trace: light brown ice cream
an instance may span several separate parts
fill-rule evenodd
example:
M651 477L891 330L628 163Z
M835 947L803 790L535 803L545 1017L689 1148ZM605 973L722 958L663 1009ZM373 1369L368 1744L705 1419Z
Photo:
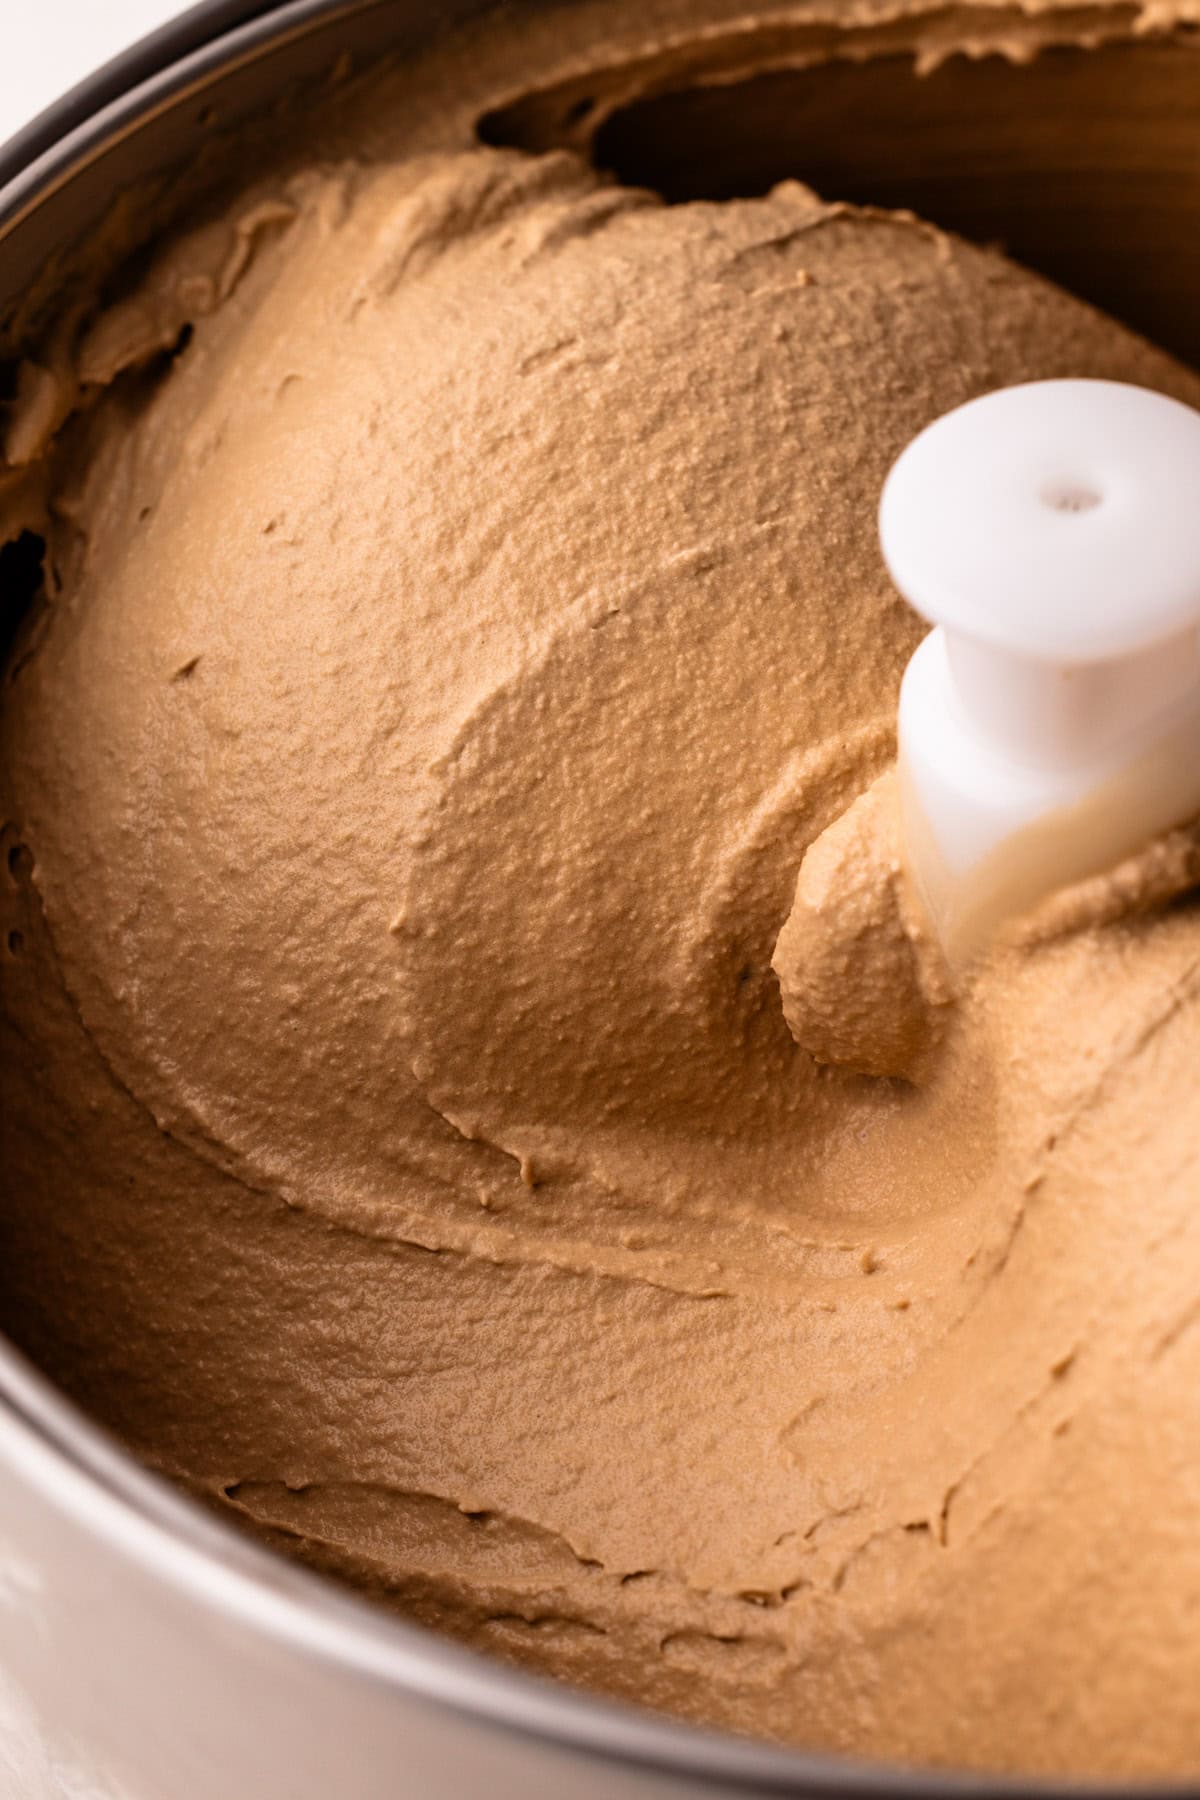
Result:
M101 318L80 317L26 368L8 432L8 517L45 535L47 584L9 659L0 742L4 1126L0 1321L145 1459L289 1551L487 1652L698 1720L861 1755L1010 1769L1166 1773L1200 1769L1200 1212L1197 1197L1200 914L1169 899L1196 879L1197 850L1185 831L1009 935L950 998L895 885L889 769L898 676L922 629L888 585L874 539L876 497L891 459L932 417L996 385L1064 374L1130 379L1200 404L1200 378L1077 298L913 216L856 208L788 180L761 197L671 205L594 173L575 148L471 146L476 116L546 132L602 42L624 104L700 56L696 34L637 76L648 28L592 7L480 30L471 50L399 78L304 171L289 166L178 241ZM1130 12L845 16L892 50L1132 35Z

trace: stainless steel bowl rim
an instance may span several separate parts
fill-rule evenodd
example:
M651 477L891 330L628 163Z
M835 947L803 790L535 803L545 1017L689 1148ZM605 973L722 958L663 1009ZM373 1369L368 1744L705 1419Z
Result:
M687 1777L725 1793L939 1800L1063 1800L1112 1800L1131 1793L1130 1783L1040 1782L897 1768L788 1751L700 1729L598 1699L503 1666L418 1626L401 1622L239 1535L144 1467L74 1406L0 1335L0 1444L48 1504L72 1514L113 1549L205 1606L378 1684L413 1693L441 1708L603 1759ZM240 63L268 53L282 38L314 29L340 16L388 4L383 0L202 0L74 88L0 148L0 247L38 203L140 122ZM1167 1800L1200 1800L1196 1784L1141 1784L1137 1794Z

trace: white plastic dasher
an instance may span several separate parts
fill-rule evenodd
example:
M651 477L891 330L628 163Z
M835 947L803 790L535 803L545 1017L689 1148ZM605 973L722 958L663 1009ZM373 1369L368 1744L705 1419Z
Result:
M910 871L947 949L966 953L1003 917L1024 910L1053 889L1109 867L1157 833L1200 813L1200 412L1159 394L1116 382L1059 379L1000 390L966 404L933 423L898 457L882 492L880 527L884 557L898 589L935 628L914 653L901 686L898 729L905 844Z

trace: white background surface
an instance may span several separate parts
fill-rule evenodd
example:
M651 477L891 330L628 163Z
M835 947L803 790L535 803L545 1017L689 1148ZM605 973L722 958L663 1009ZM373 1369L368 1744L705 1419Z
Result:
M109 58L186 8L190 0L0 0L0 143L7 139L40 111Z

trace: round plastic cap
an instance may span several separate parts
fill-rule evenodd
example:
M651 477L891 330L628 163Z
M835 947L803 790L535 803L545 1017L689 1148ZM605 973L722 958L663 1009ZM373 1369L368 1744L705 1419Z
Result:
M1030 383L987 394L938 419L915 438L894 465L883 491L879 521L884 556L898 589L932 623L1033 660L1062 664L1097 663L1149 648L1200 622L1200 412L1161 394L1121 383L1079 379Z

